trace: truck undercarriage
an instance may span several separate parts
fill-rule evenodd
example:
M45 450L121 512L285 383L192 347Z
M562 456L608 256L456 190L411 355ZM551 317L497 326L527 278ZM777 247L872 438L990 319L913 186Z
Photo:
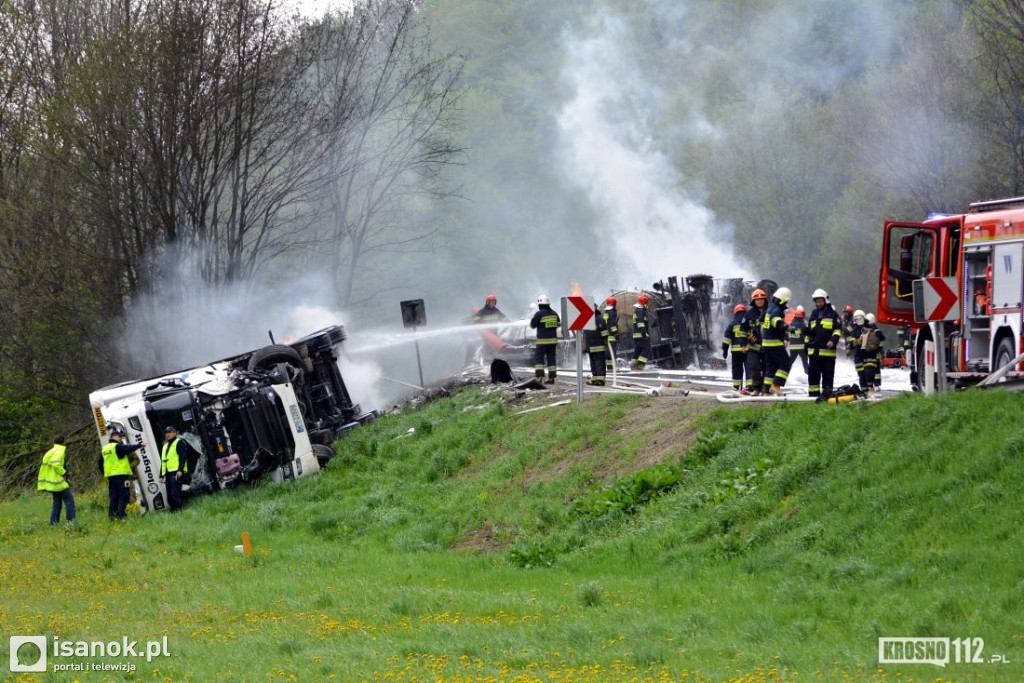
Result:
M218 490L270 475L277 482L315 474L333 455L332 441L377 416L375 412L364 412L352 400L339 369L337 349L346 337L341 326L332 326L287 345L275 344L203 366L159 377L110 386L89 395L101 443L106 444L111 426L124 430L130 443L145 443L134 466L139 485L138 500L149 511L166 508L166 491L160 477L160 448L165 427L172 426L189 446L187 492L194 494Z

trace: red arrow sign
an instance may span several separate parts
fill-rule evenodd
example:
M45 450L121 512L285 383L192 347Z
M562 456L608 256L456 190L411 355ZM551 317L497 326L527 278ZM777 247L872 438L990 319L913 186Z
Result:
M567 309L568 329L578 331L586 329L595 329L595 324L590 324L594 316L594 310L592 305L588 303L585 298L576 296L571 296L566 299L576 310L576 317L571 317L573 312L571 308Z
M957 292L958 288L957 277L933 277L915 281L915 292L920 282L920 302L915 294L915 319L919 322L929 322L950 321L959 319L961 310L960 302Z
M946 320L952 310L954 305L958 303L958 299L957 294L943 278L929 278L925 281L935 292L938 296L939 300L932 311L928 315L929 320ZM955 287L955 278L950 278L953 282Z

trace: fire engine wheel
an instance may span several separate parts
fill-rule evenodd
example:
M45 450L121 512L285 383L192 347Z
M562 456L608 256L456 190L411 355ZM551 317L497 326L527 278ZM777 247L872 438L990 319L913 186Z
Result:
M1008 337L1004 337L1000 342L995 353L995 363L991 369L994 372L1002 368L1011 362L1017 355L1014 351L1012 339Z
M321 468L325 468L329 462L336 454L335 450L329 446L321 444L312 444L313 453L317 459L318 463Z
M298 352L290 346L280 345L272 345L256 350L249 359L248 368L250 371L257 370L264 370L278 363L285 363L298 368L302 368L302 363L301 358Z

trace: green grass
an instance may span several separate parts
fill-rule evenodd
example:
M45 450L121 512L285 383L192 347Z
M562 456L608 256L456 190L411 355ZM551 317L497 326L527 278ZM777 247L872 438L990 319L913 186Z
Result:
M995 391L836 406L801 404L701 413L702 433L694 444L679 437L691 403L677 402L678 416L653 397L607 396L571 406L517 416L491 393L469 391L360 429L338 444L339 455L323 475L282 486L265 485L192 500L181 515L150 515L115 526L105 521L105 491L78 492L79 524L73 530L47 526L49 500L32 494L0 506L0 635L57 635L61 640L167 639L172 657L155 661L61 657L60 662L133 662L136 678L174 680L268 680L527 681L1020 680L1024 675L1024 551L1020 491L1024 482L1024 434L1018 422L1024 398ZM1002 654L1012 663L878 666L879 636L983 637L985 658ZM233 552L244 530L253 535L253 559ZM16 680L77 680L78 672ZM656 446L663 455L657 465L638 459ZM90 673L84 680L122 680L124 674ZM7 638L0 638L0 662L7 660Z

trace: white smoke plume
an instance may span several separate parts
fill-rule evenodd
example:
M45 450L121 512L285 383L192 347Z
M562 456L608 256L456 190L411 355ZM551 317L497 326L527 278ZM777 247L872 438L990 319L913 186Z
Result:
M685 193L668 159L645 131L646 117L657 102L658 91L632 62L623 47L630 39L625 21L603 13L592 24L592 33L586 36L571 34L565 40L566 65L563 73L575 94L559 113L558 122L563 136L565 175L586 189L600 217L593 229L616 245L615 264L628 286L641 286L671 274L709 273L717 277L742 277L748 274L729 249L730 227L715 221L713 214Z

